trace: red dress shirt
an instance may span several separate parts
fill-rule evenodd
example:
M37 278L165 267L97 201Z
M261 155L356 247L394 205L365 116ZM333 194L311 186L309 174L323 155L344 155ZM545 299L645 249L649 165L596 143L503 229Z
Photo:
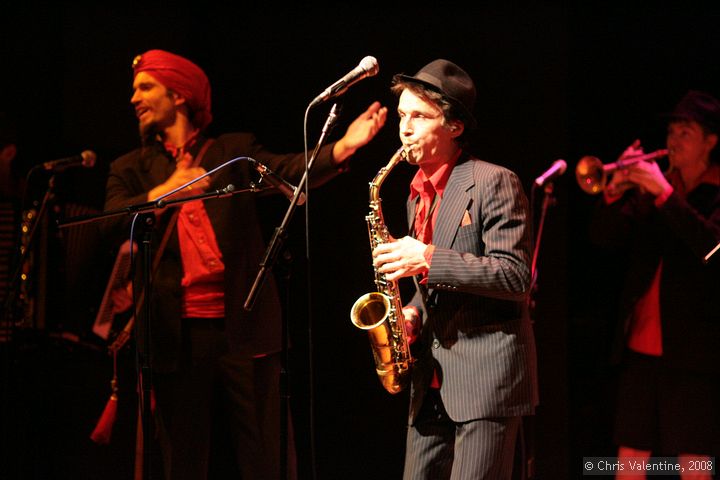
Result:
M182 318L221 318L225 316L224 305L224 274L225 268L215 234L206 211L203 200L184 203L181 207L177 223L177 229L183 267L183 277L180 283L183 289L182 304ZM185 151L195 143L197 136L197 131L180 149L166 143L165 148L178 160L188 154Z
M419 169L411 182L410 189L410 200L419 198L415 213L414 230L416 238L427 245L424 254L426 261L430 265L435 246L431 244L432 236L438 213L441 200L451 172L460 156L461 151L458 151L454 158L442 165L428 177L423 170ZM441 383L437 370L435 368L430 388L440 388ZM422 275L421 284L427 284L427 269Z
M458 151L454 158L442 165L428 177L423 170L419 169L411 182L410 189L410 200L418 199L415 214L414 228L415 238L428 245L424 253L428 265L430 265L435 246L431 244L434 227L442 198L451 172L460 156L461 151ZM427 283L427 270L423 275L422 283ZM429 220L425 219L429 211L431 215Z

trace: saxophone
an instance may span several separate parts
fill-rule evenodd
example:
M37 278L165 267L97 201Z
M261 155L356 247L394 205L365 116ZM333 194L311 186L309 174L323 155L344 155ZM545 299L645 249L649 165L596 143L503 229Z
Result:
M409 372L412 361L402 313L402 305L397 282L388 281L385 276L375 270L375 283L378 291L368 293L357 299L352 308L350 316L353 324L360 329L368 331L377 373L384 388L393 395L404 389L409 379ZM370 200L370 212L366 217L368 228L371 250L380 244L389 241L390 235L384 222L379 191L382 184L392 169L401 161L407 158L408 152L401 147L393 156L387 165L380 170L370 184L369 194Z

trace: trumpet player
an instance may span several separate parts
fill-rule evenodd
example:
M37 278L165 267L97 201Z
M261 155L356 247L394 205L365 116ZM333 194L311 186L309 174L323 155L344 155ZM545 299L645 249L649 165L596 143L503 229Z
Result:
M463 69L451 62L440 58L421 68L415 75L395 75L392 90L398 95L399 137L408 154L408 161L419 168L411 184L407 203L408 223L411 234L398 240L380 244L373 250L374 266L391 281L415 276L418 281L415 296L402 310L416 361L412 367L411 397L404 472L404 480L510 479L514 448L523 415L533 414L537 399L535 346L525 301L530 279L530 244L527 201L517 176L507 169L472 157L463 147L466 134L476 125L472 112L476 96L473 80Z
M720 264L718 257L706 262L704 257L720 240L720 170L718 146L720 131L720 102L706 92L689 91L669 114L666 139L670 168L665 174L656 163L636 162L616 171L610 181L591 224L591 236L601 244L627 252L630 262L623 292L615 356L621 364L614 434L620 458L670 455L679 457L685 472L680 478L712 478L707 470L693 468L712 457L720 458L720 347L720 298L718 287ZM642 154L641 142L635 141L624 153L622 159Z

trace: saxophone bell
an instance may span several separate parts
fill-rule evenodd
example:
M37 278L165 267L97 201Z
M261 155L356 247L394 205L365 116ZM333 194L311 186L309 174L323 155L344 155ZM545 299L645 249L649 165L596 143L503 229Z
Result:
M394 354L397 347L393 332L388 323L388 317L392 317L392 299L382 292L369 292L357 299L351 310L351 320L356 327L367 331L369 338L376 367L376 372L384 388L392 394L398 393L404 389L406 384L406 373L409 369L409 362L405 361L399 363L395 361Z
M372 330L386 320L391 308L391 302L388 296L380 292L371 292L363 295L356 300L351 310L351 322L358 328L365 330Z
M394 394L401 392L407 385L410 366L412 360L409 356L409 350L404 351L403 348L408 348L404 338L398 339L396 328L404 328L402 321L398 321L392 297L380 292L371 292L363 295L357 299L351 310L351 321L357 327L368 332L377 374L382 385L389 393Z

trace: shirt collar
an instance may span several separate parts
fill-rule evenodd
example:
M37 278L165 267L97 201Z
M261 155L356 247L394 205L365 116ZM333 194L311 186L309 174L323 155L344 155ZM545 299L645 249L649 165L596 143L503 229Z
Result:
M458 150L454 156L448 161L444 163L428 178L423 169L418 169L410 184L410 198L415 199L420 193L425 191L425 183L429 181L436 193L442 198L450 174L463 150Z
M199 133L199 129L195 129L190 136L183 145L179 146L172 145L171 143L163 143L165 149L171 156L177 160L183 157L184 153L185 153L197 143Z
M712 185L720 188L720 164L714 163L710 163L707 169L703 173L700 178L697 185L706 184ZM674 170L668 174L668 178L671 184L676 191L686 194L682 180L678 170Z
M720 164L716 163L711 163L705 171L701 177L700 183L704 183L709 184L715 186L720 186Z

